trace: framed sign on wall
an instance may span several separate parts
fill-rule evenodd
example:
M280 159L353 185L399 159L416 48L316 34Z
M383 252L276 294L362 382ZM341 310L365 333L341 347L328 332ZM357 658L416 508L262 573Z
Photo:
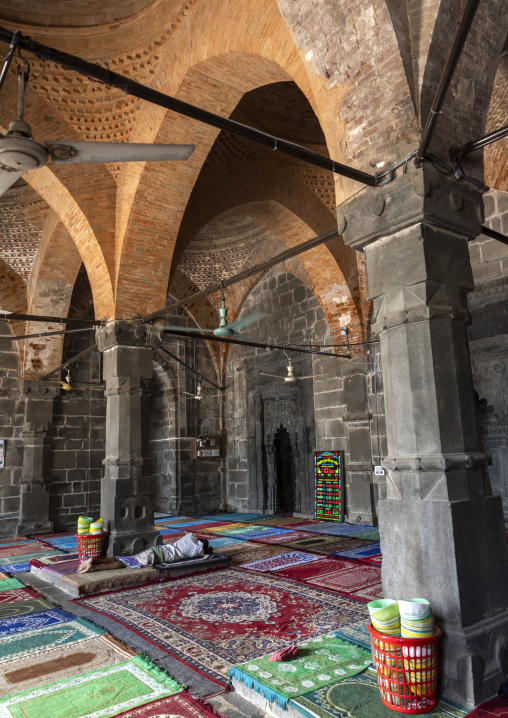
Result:
M324 451L314 453L315 497L315 519L342 522L344 518L344 451Z

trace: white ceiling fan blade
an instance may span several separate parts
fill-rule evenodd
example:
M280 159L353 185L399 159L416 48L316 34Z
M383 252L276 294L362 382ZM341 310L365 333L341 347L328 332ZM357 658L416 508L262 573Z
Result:
M258 375L268 376L270 377L282 379L285 379L286 377L279 375L275 375L263 372L258 372Z
M309 379L314 378L314 375L306 375L308 376L294 377L297 378L299 380Z
M196 398L196 394L190 393L185 391L181 392L186 395L190 396L194 398Z
M0 196L2 196L22 175L25 170L17 171L9 171L0 169Z
M88 163L150 161L178 161L187 160L194 151L195 145L148 144L134 143L86 142L73 142L51 141L46 143L46 147L54 164Z
M229 324L228 326L233 329L238 330L251 323L265 319L269 316L265 313L257 312L248 315L243 318L240 318Z

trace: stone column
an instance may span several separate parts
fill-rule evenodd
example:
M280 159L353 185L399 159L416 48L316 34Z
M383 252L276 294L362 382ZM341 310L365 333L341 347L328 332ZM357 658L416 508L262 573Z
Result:
M53 401L60 388L50 387L47 383L34 380L24 380L21 394L25 397L24 424L21 436L24 442L22 476L20 486L20 510L17 534L22 535L52 531L53 523L49 521L49 493L46 486L51 470L51 450L53 411Z
M130 554L138 552L161 540L153 521L155 489L150 478L142 476L143 453L142 440L142 379L149 379L152 375L152 347L160 343L158 329L138 321L114 321L97 331L99 349L103 352L107 402L106 417L106 455L104 460L105 472L101 484L101 516L110 535L108 555Z
M380 335L386 407L388 456L382 462L387 472L385 491L378 508L383 558L382 573L384 596L396 598L423 597L429 600L443 632L440 659L440 687L445 696L472 706L495 693L508 672L508 557L501 502L491 491L480 446L466 330L468 321L467 294L474 287L466 238L480 235L482 219L481 195L470 185L440 174L427 163L423 168L408 171L383 188L369 189L339 211L338 223L346 243L358 250L365 249L368 299L373 300L373 330Z

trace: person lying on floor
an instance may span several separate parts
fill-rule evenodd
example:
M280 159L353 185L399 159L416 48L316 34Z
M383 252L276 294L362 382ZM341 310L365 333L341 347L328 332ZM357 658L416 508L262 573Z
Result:
M106 558L89 558L79 566L78 573L86 573L101 570L111 570L115 569L147 567L162 563L169 563L184 559L197 558L213 552L213 548L209 547L208 539L197 539L194 534L188 533L175 542L153 547L132 556L121 556Z

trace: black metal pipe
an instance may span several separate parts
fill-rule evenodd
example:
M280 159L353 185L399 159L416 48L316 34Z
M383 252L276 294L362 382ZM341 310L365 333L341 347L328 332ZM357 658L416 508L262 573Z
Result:
M479 139L470 141L458 148L452 147L450 150L450 157L455 161L459 161L462 157L508 136L508 124L490 133Z
M122 90L126 93L217 128L242 137L256 143L349 178L370 186L374 186L378 183L375 176L347 166L322 156L306 148L237 122L202 109L167 95L121 75L72 55L43 45L21 35L18 46L29 51L40 58L54 62L65 68L76 71L90 78ZM13 34L0 26L0 41L10 42Z
M164 307L143 317L143 321L147 322L153 319L162 317L169 311L184 305L188 305L215 292L220 291L223 287L227 287L239 282L286 260L338 237L338 230L333 230L325 234L315 237L305 242L276 255L272 258L251 268L245 270L217 284L213 285L202 291Z
M482 226L482 234L487 236L504 244L508 245L508 237L486 226ZM473 238L472 242L473 240L477 238Z
M5 321L16 320L50 323L75 324L84 324L96 326L103 325L103 321L92 319L81 319L65 317L60 317L40 315L10 313L4 315L0 309L0 320Z
M430 143L437 117L440 113L448 88L457 65L480 0L467 0L450 53L448 60L443 71L426 123L415 159L415 163L420 163L424 159Z
M14 32L10 41L10 47L8 52L4 59L4 62L0 76L0 90L1 90L8 72L13 57L18 44L21 37L21 32L19 31Z
M204 381L205 381L215 388L220 390L224 390L226 388L216 384L210 380L205 377L201 372L199 372L182 360L176 355L171 352L163 345L156 348L161 350L175 360L185 367Z
M0 337L0 342L13 341L29 339L34 338L44 338L48 336L61 335L72 333L88 331L93 331L93 327L88 328L72 329L63 331L47 332L31 334L19 336L13 335L9 337Z
M310 350L306 349L296 348L288 344L281 346L273 345L247 340L240 341L236 339L216 336L212 334L201 334L188 331L186 333L185 328L175 330L162 327L165 333L176 336L180 336L191 339L202 339L206 341L213 341L257 348L272 350L280 350L289 349L298 353L313 354L317 355L330 356L338 358L351 358L351 354L344 355Z

